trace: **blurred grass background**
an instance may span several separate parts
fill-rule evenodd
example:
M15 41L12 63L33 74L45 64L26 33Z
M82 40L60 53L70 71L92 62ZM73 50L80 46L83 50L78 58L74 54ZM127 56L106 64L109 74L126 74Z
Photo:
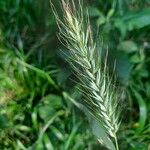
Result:
M77 85L71 80L74 77L68 65L65 61L59 50L64 49L57 39L57 28L54 16L50 9L49 0L36 0L0 0L0 150L24 150L28 149L39 150L82 150L86 149L91 150L102 149L97 141L94 139L89 127L88 122L82 111L75 106L76 100L80 100L82 96L76 89ZM103 50L109 48L109 58L110 64L115 58L117 62L116 70L118 75L118 79L123 89L125 89L125 93L122 99L123 115L121 128L118 134L120 146L121 150L145 150L150 149L150 68L150 1L148 0L94 0L86 0L84 5L87 7L94 32L98 29L100 30L98 37L103 40ZM52 1L59 10L59 0Z

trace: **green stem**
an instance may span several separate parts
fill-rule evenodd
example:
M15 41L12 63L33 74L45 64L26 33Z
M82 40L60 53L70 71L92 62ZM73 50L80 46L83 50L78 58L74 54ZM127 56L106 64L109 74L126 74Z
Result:
M116 150L119 150L118 141L116 136L114 137L115 139Z

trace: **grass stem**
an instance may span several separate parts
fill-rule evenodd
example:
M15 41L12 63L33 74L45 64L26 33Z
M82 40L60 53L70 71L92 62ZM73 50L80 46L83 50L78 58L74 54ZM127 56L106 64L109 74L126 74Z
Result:
M114 138L115 140L116 150L119 150L118 141L116 135Z

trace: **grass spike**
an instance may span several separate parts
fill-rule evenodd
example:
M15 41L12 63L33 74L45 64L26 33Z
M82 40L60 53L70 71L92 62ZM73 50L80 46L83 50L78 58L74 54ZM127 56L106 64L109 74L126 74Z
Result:
M59 30L59 38L61 42L68 50L70 54L69 57L69 61L68 61L76 73L77 79L78 77L82 89L81 90L84 96L84 102L85 106L93 116L95 116L97 120L100 120L108 136L108 139L112 138L116 142L114 142L116 146L116 150L118 150L118 143L116 134L119 128L120 123L118 109L118 101L117 90L113 84L113 74L111 77L109 74L107 65L108 55L108 49L106 55L104 61L102 59L101 52L98 50L102 47L94 40L90 24L89 18L88 16L86 20L84 17L81 1L78 0L79 4L78 10L73 0L69 1L65 0L61 0L63 19L60 19L55 8L53 4L51 4L58 26ZM97 139L102 143L107 147L106 142L101 139Z

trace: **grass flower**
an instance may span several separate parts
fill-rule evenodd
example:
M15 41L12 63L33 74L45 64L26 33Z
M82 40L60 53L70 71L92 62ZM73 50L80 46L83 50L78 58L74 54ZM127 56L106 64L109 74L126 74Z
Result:
M102 126L101 127L105 132L106 138L98 138L98 141L105 146L110 149L114 149L119 150L118 145L117 138L116 134L119 128L120 122L119 116L120 112L118 105L118 95L113 76L110 76L107 65L107 54L104 60L101 56L100 46L93 37L89 21L89 19L84 17L83 12L82 6L79 0L78 10L73 1L69 2L64 0L61 0L63 16L63 19L60 19L54 6L51 4L54 13L56 18L59 29L59 37L61 42L65 45L69 52L69 62L75 72L77 77L78 77L80 86L81 86L81 90L84 96L83 103L88 111L92 114L93 118L97 120ZM108 141L112 143L108 145Z

